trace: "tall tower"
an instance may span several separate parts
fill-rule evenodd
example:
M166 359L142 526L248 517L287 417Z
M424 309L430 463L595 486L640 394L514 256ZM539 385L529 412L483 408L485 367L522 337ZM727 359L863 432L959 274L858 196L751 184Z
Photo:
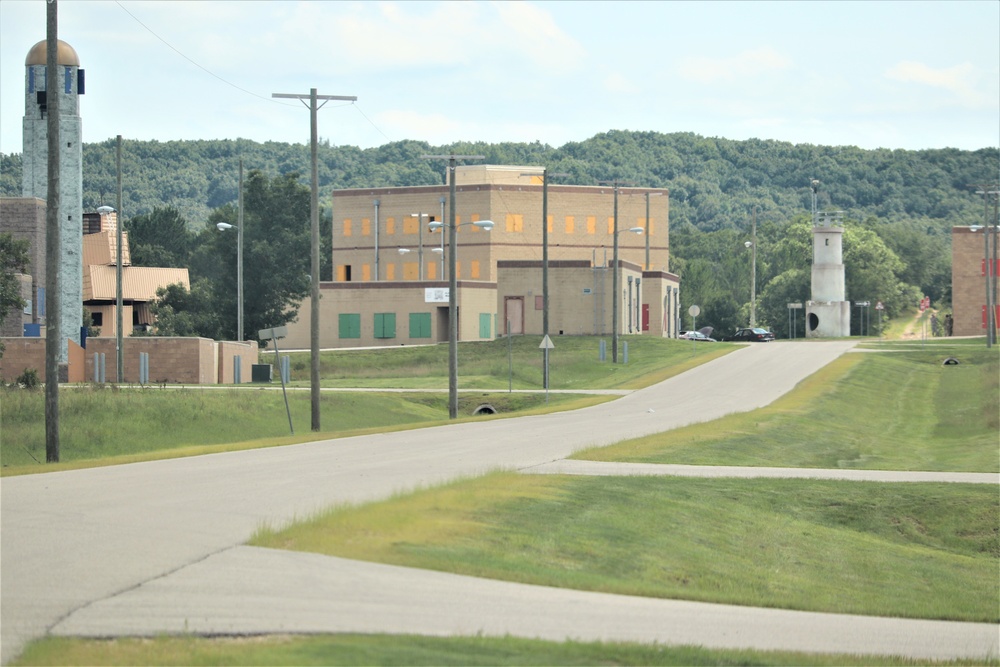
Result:
M819 183L814 179L811 183L812 191L812 213L814 248L812 268L811 300L806 303L807 338L846 337L850 336L850 302L845 300L845 268L843 263L842 242L844 228L841 223L842 212L816 212L816 195Z
M57 76L55 81L47 82L46 43L45 39L32 47L26 57L25 112L23 123L23 169L22 196L48 200L48 179L47 100L49 95L59 95L60 154L59 158L61 233L59 281L62 339L71 339L79 343L82 320L82 284L83 280L82 245L83 218L82 213L82 123L79 111L79 95L84 94L84 73L75 50L60 39L57 52ZM59 354L61 362L67 362L67 351L64 343Z

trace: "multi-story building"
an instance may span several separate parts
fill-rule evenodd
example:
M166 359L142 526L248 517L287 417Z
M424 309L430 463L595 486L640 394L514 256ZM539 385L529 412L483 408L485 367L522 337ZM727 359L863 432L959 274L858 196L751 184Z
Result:
M665 189L548 184L547 191L547 243L543 243L543 187L539 168L511 166L459 166L455 173L456 270L459 340L485 340L510 331L515 334L542 334L543 325L543 257L547 246L550 334L611 334L616 307L619 333L676 336L680 278L669 272L668 193ZM339 190L332 194L334 280L321 283L320 346L325 347L414 344L448 340L448 228L431 229L430 222L449 223L449 185L431 186ZM310 299L302 302L297 321L289 326L288 347L309 347ZM614 270L618 271L620 294L613 298ZM491 231L472 223L492 221ZM618 266L613 263L616 235L618 242Z

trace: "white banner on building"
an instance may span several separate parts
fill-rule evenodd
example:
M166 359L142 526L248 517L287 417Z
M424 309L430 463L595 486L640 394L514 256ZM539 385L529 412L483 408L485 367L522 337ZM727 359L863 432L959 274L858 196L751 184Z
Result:
M435 287L433 288L425 288L425 303L448 303L450 291L449 288L444 287Z

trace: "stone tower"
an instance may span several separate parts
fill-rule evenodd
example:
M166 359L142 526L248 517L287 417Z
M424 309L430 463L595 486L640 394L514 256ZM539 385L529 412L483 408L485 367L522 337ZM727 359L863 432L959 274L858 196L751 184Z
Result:
M57 52L57 76L55 81L47 82L46 43L44 39L33 46L26 57L25 110L23 121L23 169L22 196L48 200L48 159L47 102L49 95L59 95L60 154L59 159L60 181L59 201L61 221L61 244L59 269L61 338L80 342L80 329L82 325L82 284L83 280L82 245L83 220L82 209L82 123L79 111L79 96L84 93L84 73L75 50L60 39ZM65 342L60 351L60 362L68 361Z
M812 180L813 198L813 230L814 248L811 281L811 300L806 303L807 338L825 338L848 337L850 333L850 302L845 300L845 268L843 262L842 242L844 229L841 222L842 212L816 212L816 195L819 182Z

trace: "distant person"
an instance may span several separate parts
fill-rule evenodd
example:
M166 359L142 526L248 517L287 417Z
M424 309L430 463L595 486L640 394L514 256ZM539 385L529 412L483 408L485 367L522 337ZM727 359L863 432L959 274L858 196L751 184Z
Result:
M945 332L948 337L952 336L953 330L953 319L950 313L945 316Z

